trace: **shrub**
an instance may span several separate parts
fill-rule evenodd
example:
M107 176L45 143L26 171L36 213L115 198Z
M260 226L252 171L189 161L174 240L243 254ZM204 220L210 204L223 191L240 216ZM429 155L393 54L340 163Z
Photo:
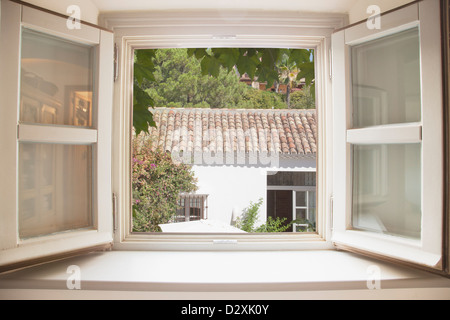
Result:
M311 91L310 87L305 87L304 89L297 91L292 92L290 95L290 107L293 109L315 109L315 100L311 93Z
M151 139L140 137L133 139L132 152L132 187L133 203L132 207L133 213L133 231L138 232L161 232L159 224L171 222L176 214L178 197L181 192L191 192L197 190L196 184L197 180L194 176L190 166L183 164L177 164L173 162L170 153L164 152L160 150L151 151Z
M283 232L291 228L292 228L293 221L289 222L291 223L286 223L287 219L288 218L282 218L282 219L278 217L275 219L269 216L265 224L262 225L258 227L255 231L256 232Z
M251 87L245 86L242 93L237 105L238 108L247 109L282 109L287 108L285 104L282 100L282 95L272 92L255 89Z
M257 222L259 213L259 209L263 202L262 197L256 203L250 202L249 206L243 210L243 215L236 221L236 226L242 230L248 232L283 232L292 227L293 221L286 224L286 218L280 219L278 216L275 220L271 217L268 217L267 222L255 228L255 223Z

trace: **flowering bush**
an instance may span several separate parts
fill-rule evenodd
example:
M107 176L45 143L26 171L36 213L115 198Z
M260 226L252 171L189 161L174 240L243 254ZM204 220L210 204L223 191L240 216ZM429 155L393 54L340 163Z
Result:
M196 180L190 166L183 164L177 164L173 162L170 153L164 152L160 150L152 151L151 146L151 140L140 135L138 138L133 139L132 149L132 169L133 217L133 231L138 232L161 232L159 224L171 222L176 214L178 197L181 192L191 192L197 190Z

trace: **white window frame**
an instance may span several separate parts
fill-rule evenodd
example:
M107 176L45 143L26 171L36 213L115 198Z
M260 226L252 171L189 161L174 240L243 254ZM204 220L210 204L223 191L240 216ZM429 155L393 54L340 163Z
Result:
M442 92L439 1L425 0L381 16L381 29L370 30L364 23L335 32L332 37L333 65L334 122L333 127L335 165L333 171L334 190L333 227L333 242L343 248L421 265L430 268L442 270L443 238L443 127L442 121L443 113ZM420 240L413 240L382 234L352 230L351 218L352 190L351 143L409 143L422 141L422 236ZM378 126L361 129L352 129L351 122L350 47L354 45L412 28L418 27L420 36L422 119L420 123Z
M309 207L310 201L309 203L310 192L316 192L316 188L310 187L306 187L303 189L296 189L292 190L293 194L293 208L292 219L296 221L296 209L305 209L306 211L306 215L305 219L309 221L310 219L310 205ZM297 192L305 192L305 206L297 206L296 200L296 196ZM294 223L292 226L292 231L296 233L296 228L297 226L304 227L308 227L308 224Z
M329 56L331 35L334 30L346 24L346 16L338 14L323 15L319 14L300 15L291 13L247 12L245 17L237 17L234 11L209 12L163 12L141 13L114 13L100 15L99 22L107 28L114 30L119 55L118 64L118 76L115 87L113 125L114 129L113 144L113 188L116 200L114 247L119 250L220 250L285 249L329 249L333 247L330 241L330 214L331 180L326 178L332 167L332 158L324 156L332 152L331 135L326 133L331 131L331 109L331 73ZM319 114L318 135L320 141L317 162L317 182L321 187L317 195L317 234L280 234L268 236L254 235L238 235L224 234L218 235L132 234L131 229L131 204L130 153L133 74L133 53L135 49L171 48L170 47L263 47L310 48L315 49L316 75L316 108Z
M2 98L2 105L0 109L0 145L2 152L0 159L0 201L2 205L0 212L0 267L16 266L31 261L41 261L51 257L92 248L107 247L112 243L111 159L111 139L113 71L113 35L110 31L102 30L93 26L83 24L80 29L68 29L66 18L20 3L2 0L1 5L1 38L0 53L2 58L0 62L1 73L0 94ZM23 27L73 41L93 46L96 53L94 67L97 114L97 119L93 129L59 126L31 125L21 124L19 120L21 47L21 33ZM75 230L25 239L19 239L18 212L18 145L23 141L42 143L77 144L92 145L93 191L92 200L93 228L86 230Z

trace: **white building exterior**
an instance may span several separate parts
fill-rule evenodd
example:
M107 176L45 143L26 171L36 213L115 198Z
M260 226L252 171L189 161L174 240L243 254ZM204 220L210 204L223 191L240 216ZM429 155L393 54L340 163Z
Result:
M159 147L172 154L173 160L192 163L198 187L196 194L208 195L204 205L205 211L203 218L229 225L253 202L263 199L259 215L261 224L266 221L268 214L267 201L268 189L287 190L303 190L305 186L268 186L268 176L279 171L292 172L316 172L316 133L315 110L280 110L204 109L171 109L159 108L154 111L154 117L157 127L152 129L150 133L154 148ZM296 206L294 202L291 209L294 217ZM315 189L315 183L309 189Z
M250 205L250 202L257 202L258 199L263 198L263 203L260 209L260 214L261 222L265 221L267 216L266 199L268 187L267 182L267 175L272 173L275 168L279 171L300 172L315 172L316 168L314 159L307 159L303 161L295 161L291 160L281 161L281 165L277 168L253 166L216 166L194 165L193 169L198 180L199 194L208 194L208 219L219 220L226 223L230 223L235 217L241 214L243 210ZM296 166L292 166L288 164L296 164Z

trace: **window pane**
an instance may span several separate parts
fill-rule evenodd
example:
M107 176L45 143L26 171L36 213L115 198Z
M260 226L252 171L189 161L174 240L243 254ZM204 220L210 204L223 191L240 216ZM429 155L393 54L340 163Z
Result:
M316 206L316 191L308 191L308 205L309 209L317 207Z
M21 238L28 238L63 231L89 227L93 226L92 211L92 146L82 145L42 144L36 143L19 143L19 233Z
M316 217L316 191L308 191L308 220L314 227L315 229Z
M21 123L31 123L80 126L85 127L92 127L93 105L93 59L94 48L23 28L22 37L21 64L20 119Z
M421 228L421 144L394 144L390 145L353 145L353 224L354 228L413 238L420 238Z
M296 194L296 207L306 207L306 191L297 191Z
M351 50L352 62L353 128L378 125L421 121L420 53L418 28L406 31L355 46Z
M316 186L316 172L294 172L290 171L286 172L284 171L280 171L275 173L271 172L267 176L267 185L270 186Z
M305 222L305 221L307 218L307 210L305 209L296 209L296 215L295 219L298 220L300 220L300 222Z

